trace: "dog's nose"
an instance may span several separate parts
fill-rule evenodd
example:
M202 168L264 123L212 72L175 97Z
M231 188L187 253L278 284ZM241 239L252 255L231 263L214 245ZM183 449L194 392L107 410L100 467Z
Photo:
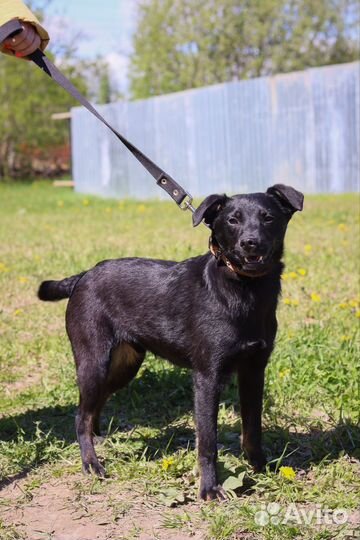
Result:
M244 250L249 252L254 251L258 248L259 243L258 242L255 238L246 238L248 239L243 239L240 241L240 245Z

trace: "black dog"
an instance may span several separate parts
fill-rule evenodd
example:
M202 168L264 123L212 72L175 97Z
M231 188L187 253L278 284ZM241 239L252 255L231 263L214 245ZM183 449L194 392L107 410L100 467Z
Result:
M288 222L294 212L302 210L303 195L292 188L278 184L261 193L228 197L224 195L209 195L193 213L193 225L198 226L202 220L211 227L210 253L179 262L134 258L103 261L88 271L59 281L46 281L41 284L38 295L41 300L57 300L69 298L66 316L66 327L75 358L80 396L80 405L76 420L76 428L84 470L103 475L105 471L98 461L93 444L93 434L99 434L99 414L109 395L123 387L136 375L148 350L178 365L193 369L195 412L200 473L200 498L205 499L221 498L226 495L218 484L216 468L217 450L217 419L219 396L223 382L232 371L238 374L242 423L242 446L255 470L259 470L266 464L261 445L261 420L264 371L272 350L277 327L276 312L282 268L283 242Z

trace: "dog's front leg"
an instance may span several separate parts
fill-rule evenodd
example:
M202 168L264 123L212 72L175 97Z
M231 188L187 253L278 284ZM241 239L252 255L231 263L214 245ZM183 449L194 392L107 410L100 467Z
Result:
M195 400L195 416L197 436L197 445L200 474L200 484L199 497L204 500L221 499L226 499L225 491L218 485L216 465L217 455L217 422L220 388L220 383L217 375L213 373L206 373L194 372L194 378Z
M262 450L262 428L261 423L264 380L264 373L266 362L260 362L256 361L256 363L246 365L241 367L238 373L242 427L241 445L255 471L258 472L262 470L265 465L266 460Z

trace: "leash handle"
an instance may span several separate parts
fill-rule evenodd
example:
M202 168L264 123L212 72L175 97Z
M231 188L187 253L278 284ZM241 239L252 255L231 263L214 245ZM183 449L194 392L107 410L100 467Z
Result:
M0 27L0 44L5 40L8 38L13 36L22 31L22 26L18 19L12 19Z

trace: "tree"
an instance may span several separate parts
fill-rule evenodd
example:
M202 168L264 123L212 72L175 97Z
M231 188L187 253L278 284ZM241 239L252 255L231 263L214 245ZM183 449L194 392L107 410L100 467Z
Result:
M139 98L222 82L297 70L309 67L355 60L359 54L359 43L357 39L357 25L359 21L359 4L352 0L155 0L140 0L138 28L134 35L134 53L131 59L130 74L132 97Z
M60 87L31 62L9 58L1 53L0 58L0 179L16 177L27 177L32 175L33 155L45 154L49 149L68 143L68 125L64 122L55 122L50 118L53 113L67 111L78 103L64 90ZM53 45L45 52L53 62L55 60L54 51L60 68L82 93L97 100L100 85L102 99L107 100L110 90L106 88L107 81L102 82L100 78L107 74L107 67L102 60L80 61L76 55L76 43L81 36L73 36L69 34L70 38L57 45ZM42 17L42 2L36 1L29 3L41 20ZM96 85L96 94L94 95L91 88Z
M64 144L68 135L67 126L61 122L53 122L50 117L53 113L66 111L75 104L73 98L31 63L1 56L0 64L0 179L20 174L24 175L30 173L31 153L40 148L44 149L56 145ZM65 72L82 92L87 92L82 77L78 74L75 67L65 66Z

